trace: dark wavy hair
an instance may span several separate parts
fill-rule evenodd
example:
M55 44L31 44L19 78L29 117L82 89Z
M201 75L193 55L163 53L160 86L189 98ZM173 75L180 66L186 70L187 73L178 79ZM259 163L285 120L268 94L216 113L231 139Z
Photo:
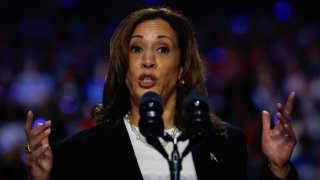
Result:
M95 106L92 111L93 118L99 122L108 121L115 123L122 121L123 116L130 111L130 107L129 92L125 84L125 80L128 68L129 48L129 44L130 38L137 25L146 20L161 19L169 23L178 36L178 41L181 53L180 65L184 68L180 79L184 79L185 83L182 87L177 86L176 110L174 120L176 126L183 131L185 125L186 115L184 106L186 97L190 91L199 91L207 94L205 86L204 74L202 66L202 61L198 51L198 49L191 23L185 16L178 12L166 7L159 7L157 8L146 8L135 11L126 17L119 25L111 39L110 46L109 66L104 85L103 96L103 103ZM224 131L224 125L220 119L212 113L211 118L216 132L220 132Z

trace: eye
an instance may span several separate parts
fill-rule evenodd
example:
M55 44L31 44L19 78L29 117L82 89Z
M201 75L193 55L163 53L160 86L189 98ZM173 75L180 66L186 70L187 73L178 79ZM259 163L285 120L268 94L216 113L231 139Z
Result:
M130 48L130 52L137 53L142 51L142 48L138 46L133 46Z
M158 52L162 54L165 54L169 53L169 48L165 47L161 47L157 49Z

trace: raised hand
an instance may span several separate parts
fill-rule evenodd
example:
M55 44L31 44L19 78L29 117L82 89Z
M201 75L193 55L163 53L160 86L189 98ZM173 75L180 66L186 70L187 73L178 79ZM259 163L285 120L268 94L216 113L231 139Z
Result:
M290 118L292 111L294 96L295 92L290 93L284 108L279 102L276 105L278 111L277 113L278 121L272 130L270 127L271 121L270 114L266 111L262 111L262 123L263 127L262 136L262 149L264 153L267 157L269 161L269 166L272 172L279 177L285 179L288 174L290 169L290 165L289 161L296 143L296 138L290 122Z
M29 178L33 180L44 180L49 179L49 175L52 168L52 153L49 144L49 135L51 132L51 121L47 121L46 123L42 124L38 124L37 128L33 129L32 127L33 123L33 114L30 110L27 115L25 126L25 133L27 137L28 143L26 147L26 154L27 164L29 172Z

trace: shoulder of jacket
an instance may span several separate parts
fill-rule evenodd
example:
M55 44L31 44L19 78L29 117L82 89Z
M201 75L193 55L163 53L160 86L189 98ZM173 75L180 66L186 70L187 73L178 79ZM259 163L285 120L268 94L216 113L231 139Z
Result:
M117 124L111 124L110 121L106 121L104 122L103 122L91 127L80 131L59 141L54 143L53 146L81 146L81 144L85 144L89 141L93 141L104 133L109 132L107 131L112 131L113 128L117 126Z

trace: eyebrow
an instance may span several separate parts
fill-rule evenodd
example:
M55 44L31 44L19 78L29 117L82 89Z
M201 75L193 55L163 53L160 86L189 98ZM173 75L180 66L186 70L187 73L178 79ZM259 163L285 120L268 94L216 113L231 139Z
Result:
M167 39L171 41L173 43L172 39L168 36L164 35L160 35L156 37L159 39ZM130 37L130 39L137 38L143 39L143 36L141 35L134 35Z

